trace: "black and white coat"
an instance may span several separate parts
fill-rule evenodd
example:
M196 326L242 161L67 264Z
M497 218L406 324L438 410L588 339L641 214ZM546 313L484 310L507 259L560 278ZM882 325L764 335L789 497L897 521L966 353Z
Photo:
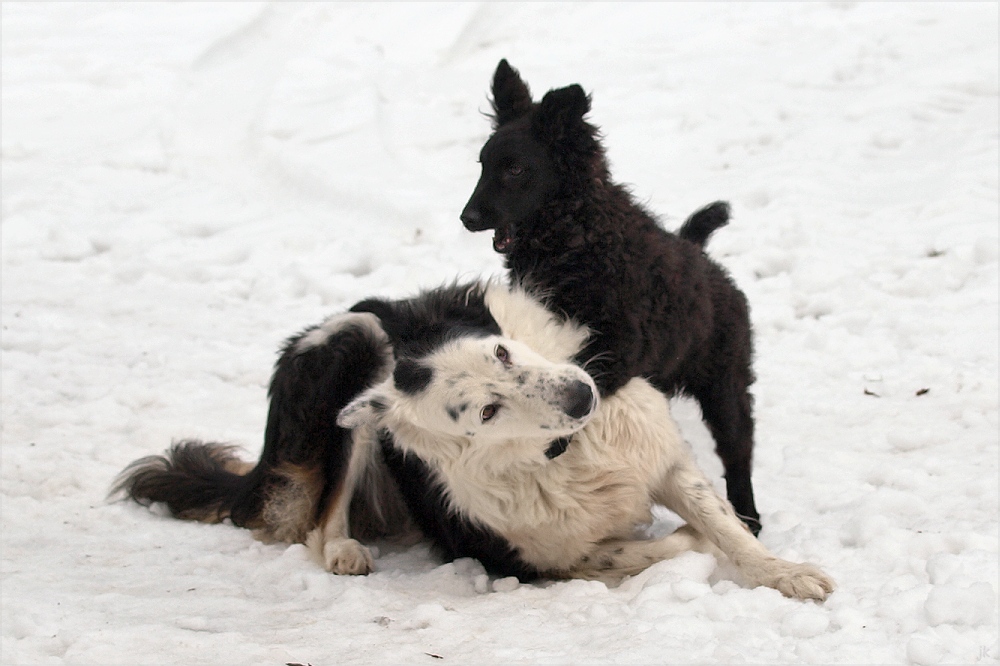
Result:
M587 342L588 330L550 313L529 293L497 284L474 283L440 288L403 301L366 300L289 340L275 369L264 449L256 466L240 461L231 447L192 441L176 443L166 455L139 459L123 472L115 488L141 503L164 502L176 516L213 522L227 518L266 539L305 543L325 569L338 574L368 574L375 566L367 540L418 533L430 539L444 558L476 557L492 575L530 579L574 577L613 580L639 572L651 564L692 549L728 556L749 584L771 586L794 598L826 598L834 584L817 567L779 560L756 541L696 466L673 421L664 395L639 377L602 400L590 376L571 361ZM649 523L654 502L671 508L689 524L660 539L636 539L636 527Z

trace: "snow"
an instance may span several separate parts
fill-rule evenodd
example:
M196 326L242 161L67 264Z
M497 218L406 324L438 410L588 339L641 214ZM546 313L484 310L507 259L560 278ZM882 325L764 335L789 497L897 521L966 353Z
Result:
M484 663L998 663L998 5L994 3L681 3L653 4L2 3L2 12L2 597L2 664ZM593 95L592 120L603 128L614 173L672 227L707 201L729 199L735 219L708 247L749 295L757 335L757 440L755 479L765 544L781 557L819 563L840 585L824 605L791 601L773 590L741 587L732 568L694 552L656 566L614 588L584 580L535 585L488 578L476 561L437 562L426 547L380 545L375 574L337 578L316 567L302 545L262 544L242 529L177 521L159 511L104 499L111 480L126 464L185 436L242 443L251 459L259 452L270 369L283 339L368 295L402 296L455 279L502 273L488 235L464 232L457 217L478 178L477 152L488 134L488 79L501 56L519 68L536 93L578 81ZM721 469L692 402L675 401L675 412L703 467L721 485ZM664 512L651 529L668 532L677 520Z

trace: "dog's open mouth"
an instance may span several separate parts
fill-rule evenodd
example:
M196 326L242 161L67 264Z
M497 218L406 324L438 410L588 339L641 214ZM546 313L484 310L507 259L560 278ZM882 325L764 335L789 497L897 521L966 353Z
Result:
M496 228L493 240L493 246L495 251L499 253L507 253L513 244L513 234L511 225L501 225Z

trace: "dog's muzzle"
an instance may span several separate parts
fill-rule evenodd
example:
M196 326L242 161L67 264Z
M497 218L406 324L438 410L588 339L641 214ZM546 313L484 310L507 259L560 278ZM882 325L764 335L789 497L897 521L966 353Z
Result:
M578 380L571 383L566 389L565 399L563 403L563 411L572 418L578 420L588 416L592 411L595 405L595 395L591 385Z
M494 230L493 247L496 252L504 254L511 250L514 239L514 226L510 224L497 223L486 221L480 211L469 204L461 213L460 218L467 230L474 232L489 230Z
M475 232L491 229L492 225L484 221L483 217L479 211L468 206L465 207L460 216L461 221L467 230Z

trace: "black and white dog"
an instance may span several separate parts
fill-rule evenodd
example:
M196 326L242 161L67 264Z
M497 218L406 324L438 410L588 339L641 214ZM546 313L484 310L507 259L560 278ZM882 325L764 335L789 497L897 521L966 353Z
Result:
M690 549L727 555L750 584L770 586L793 598L825 599L834 583L815 566L778 560L755 539L695 465L670 416L665 395L637 377L603 400L589 374L571 361L588 340L588 330L550 313L529 293L497 284L474 283L441 288L403 301L367 300L288 341L278 362L270 389L271 403L262 455L256 466L239 460L231 446L190 441L175 444L167 455L139 459L122 472L114 489L141 503L164 502L176 517L214 522L228 518L264 539L304 543L329 572L364 575L374 569L371 553L361 541L417 531L430 539L445 558L476 557L491 574L522 579L576 577L614 581ZM649 523L654 502L669 507L689 523L665 538L636 538L636 527Z

